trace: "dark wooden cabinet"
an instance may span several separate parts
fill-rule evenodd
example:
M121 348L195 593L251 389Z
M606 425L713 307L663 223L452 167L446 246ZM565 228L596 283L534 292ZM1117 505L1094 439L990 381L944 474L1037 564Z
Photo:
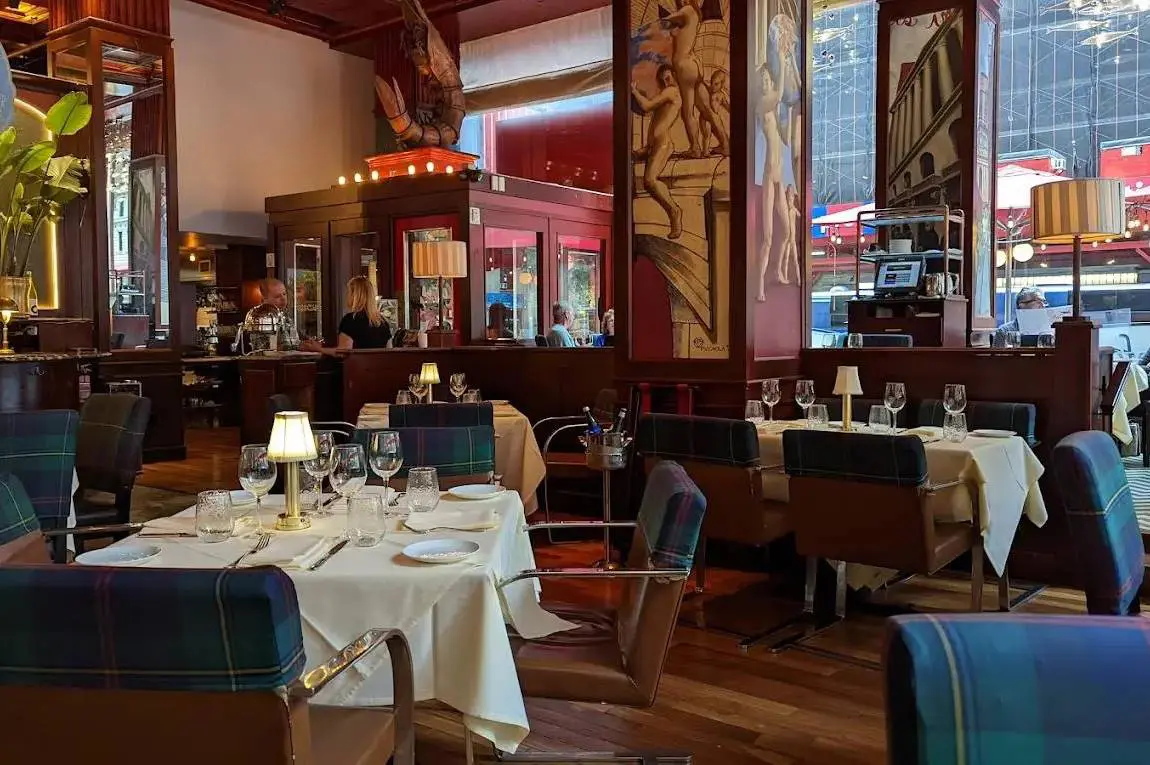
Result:
M903 299L858 299L848 302L848 332L863 334L888 334L911 335L914 347L965 347L967 343L966 330L967 299L960 297L952 296L943 298Z
M53 409L78 409L80 405L79 385L80 363L89 364L73 358L61 357L49 360L9 361L0 362L0 412L31 411Z

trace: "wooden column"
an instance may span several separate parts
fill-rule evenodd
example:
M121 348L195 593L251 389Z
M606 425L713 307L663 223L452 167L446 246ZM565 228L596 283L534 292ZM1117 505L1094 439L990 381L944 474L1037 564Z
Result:
M631 0L614 5L616 104L615 133L617 372L621 390L641 381L662 384L686 382L696 388L695 413L739 417L749 392L756 398L760 378L796 374L807 323L804 294L809 246L809 137L806 39L810 23L808 4L784 0L685 0L674 13L649 0Z

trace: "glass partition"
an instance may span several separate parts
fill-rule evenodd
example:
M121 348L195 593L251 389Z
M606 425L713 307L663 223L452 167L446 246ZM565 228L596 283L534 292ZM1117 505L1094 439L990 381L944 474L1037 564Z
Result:
M316 237L287 240L281 244L281 256L284 260L288 303L288 314L293 320L300 339L323 337L322 297L323 293L322 268L323 256L321 239Z
M438 323L441 303L443 303L444 330L454 330L453 280L444 280L441 287L440 280L428 278L415 278L411 276L411 245L416 242L448 241L452 240L452 229L447 227L406 230L404 242L404 289L400 296L403 303L403 327L414 330L433 327Z
M371 283L377 296L382 294L378 271L379 255L379 235L373 232L338 235L333 237L335 255L333 273L338 285L342 285L352 278L359 276L366 277ZM348 311L343 287L339 286L341 293L339 297L340 310L335 315L341 316ZM394 312L387 318L390 326L395 327Z
M599 239L562 234L557 237L557 249L559 266L558 277L558 299L571 307L573 320L571 331L577 341L599 332L599 320L600 287L602 279L603 255L606 244Z
M540 323L539 306L539 236L538 232L487 227L484 231L485 285L485 305L488 340L503 339L533 340L536 336L546 334Z

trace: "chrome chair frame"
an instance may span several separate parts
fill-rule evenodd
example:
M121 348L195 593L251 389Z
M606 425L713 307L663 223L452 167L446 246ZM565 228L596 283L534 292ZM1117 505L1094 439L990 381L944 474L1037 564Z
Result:
M532 424L532 430L538 442L537 427L546 424L563 423L549 434L545 439L540 449L545 466L543 481L544 515L546 523L551 523L551 512L549 486L549 472L546 468L547 464L547 457L550 452L550 446L557 435L564 432L581 431L586 429L586 420L580 416L554 416L542 419ZM559 544L555 540L552 530L548 529L547 534L549 544Z

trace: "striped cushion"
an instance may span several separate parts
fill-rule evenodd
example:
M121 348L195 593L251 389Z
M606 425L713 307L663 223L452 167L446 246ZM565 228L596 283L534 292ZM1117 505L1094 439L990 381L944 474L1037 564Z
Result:
M0 685L159 690L233 691L279 688L300 676L305 661L299 612L294 586L287 575L276 567L222 570L105 568L63 566L0 568Z
M392 428L399 435L403 450L403 465L397 476L404 479L411 467L435 467L440 476L464 476L494 473L495 463L494 429L490 426L464 427ZM367 449L373 429L359 428L355 432L354 441L363 445Z
M393 428L416 427L451 427L494 426L493 406L489 401L480 403L391 405L388 409L388 423Z
M33 412L0 413L0 473L11 473L18 476L32 502L42 528L54 528L64 525L70 513L72 501L72 485L75 463L75 453L79 418L76 412L69 410L46 410Z
M19 478L12 473L0 474L0 545L32 533L39 533L40 527L32 503Z
M1138 592L1143 580L1143 546L1125 470L1112 437L1100 430L1074 433L1062 439L1052 451L1052 472L1058 484L1058 501L1066 517L1070 539L1078 559L1076 567L1085 585L1088 612L1102 614L1124 614L1138 610Z
M639 422L635 444L636 452L648 457L687 460L737 466L753 466L759 464L759 444L755 426L747 421L729 419L652 413L643 415Z
M1150 621L1096 616L982 615L939 615L898 616L889 621L885 661L889 762L893 765L1017 764L1070 765L1150 762L1150 730L1144 722L1150 703Z
M1008 402L969 401L964 411L966 416L968 429L996 429L1012 431L1029 442L1034 443L1035 433L1036 407L1032 404ZM918 413L918 424L922 426L942 427L946 413L942 401L937 399L925 399L920 402Z
M911 486L920 486L926 482L928 473L925 452L922 440L916 436L881 435L823 430L788 430L783 433L784 466L788 476L837 478L843 480Z
M657 463L649 473L638 517L638 524L651 552L651 563L654 568L687 569L691 568L706 508L706 499L681 466L675 462L663 460Z
M142 465L142 445L151 410L150 399L128 394L92 394L81 409L76 451L76 471L81 488L114 493L133 482Z

